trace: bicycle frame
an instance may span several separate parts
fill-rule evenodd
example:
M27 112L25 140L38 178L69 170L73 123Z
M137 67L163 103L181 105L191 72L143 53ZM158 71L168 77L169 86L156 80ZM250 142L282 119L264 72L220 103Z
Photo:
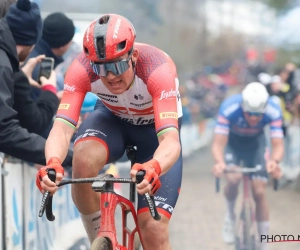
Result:
M256 220L256 218L252 208L251 187L251 183L250 178L248 174L244 174L242 178L243 186L243 195L242 208L245 208L246 201L247 203L248 201L251 205L251 221L253 224Z
M243 174L242 180L243 184L243 194L242 209L240 213L240 218L239 223L241 224L237 226L236 231L236 244L240 246L236 246L237 249L254 250L255 240L256 237L254 227L256 221L256 217L253 209L253 205L251 197L250 178L248 174ZM238 235L241 236L243 240L240 241ZM251 243L252 247L248 248ZM242 248L238 248L240 247L244 247Z
M87 178L63 180L58 184L58 187L68 184L92 183L92 189L96 192L100 192L100 209L101 213L100 224L100 228L96 240L107 240L110 245L109 249L124 250L134 250L135 241L134 236L138 233L140 243L143 245L137 219L137 215L135 207L135 197L136 193L135 188L136 183L130 178L115 178L110 174L106 174L93 178ZM39 217L41 217L46 209L46 216L49 221L54 221L55 217L52 212L52 200L53 198L47 190L43 196L39 213ZM117 239L115 221L115 213L117 205L120 205L122 212L122 246L118 243ZM130 183L130 190L129 199L115 193L114 190L114 183ZM154 197L146 193L145 198L147 204L151 215L155 220L160 220L161 217L157 211L154 200ZM131 163L131 167L135 162L135 150L132 146L127 148L127 155ZM127 217L130 212L134 218L135 227L132 231L127 226ZM141 183L145 175L145 171L139 171L136 176L137 183ZM56 174L53 169L48 169L48 175L51 181L55 181Z
M225 170L225 174L232 173L242 173L243 190L243 194L242 209L240 213L240 218L239 223L242 225L237 225L235 235L236 240L235 245L235 250L255 250L255 244L256 232L253 227L256 222L256 217L253 209L250 184L251 183L249 175L251 173L256 173L262 171L261 166L256 168L247 168L229 169ZM216 177L216 191L219 192L220 188L220 179ZM276 191L278 187L278 180L274 179L273 187ZM242 242L239 238L240 235L242 235ZM238 230L241 229L241 231Z
M250 188L250 179L248 175L243 175L242 179L244 180L242 180L243 184L243 199L246 200L251 199L250 194L251 192L249 186Z
M99 190L94 184L92 187L95 191L101 192L100 198L101 196L100 208L101 212L100 227L98 237L103 237L108 239L112 245L112 249L129 250L134 250L134 239L136 232L141 236L139 228L137 223L137 216L135 208L133 202L113 192L113 183L107 183ZM117 240L115 218L115 212L117 205L120 205L122 212L122 245L119 245ZM132 231L127 228L127 217L130 212L134 218L135 227ZM144 245L140 236L142 246Z

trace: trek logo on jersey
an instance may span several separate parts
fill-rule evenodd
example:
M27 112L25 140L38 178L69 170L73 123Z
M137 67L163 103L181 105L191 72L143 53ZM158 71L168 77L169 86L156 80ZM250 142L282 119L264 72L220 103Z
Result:
M164 112L159 114L161 120L162 119L167 119L172 118L170 119L174 118L172 119L178 119L178 113L176 112Z
M155 122L154 118L146 119L142 118L144 117L139 117L137 120L129 118L123 118L119 116L117 117L124 121L132 124L138 125L142 125L151 124Z
M122 20L119 18L118 19L116 23L115 29L114 30L113 39L117 39L118 34L120 26Z
M70 106L70 104L68 104L62 103L61 105L60 103L58 110L68 110Z
M171 90L167 92L164 90L161 92L161 95L159 100L168 99L171 97L177 97L177 91L172 89Z
M64 90L71 91L69 92L74 92L76 89L73 84L73 86L68 85L68 84L67 82L64 86Z

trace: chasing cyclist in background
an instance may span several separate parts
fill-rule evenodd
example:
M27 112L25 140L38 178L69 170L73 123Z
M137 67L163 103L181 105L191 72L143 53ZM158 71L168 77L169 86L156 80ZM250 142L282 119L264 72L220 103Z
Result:
M99 17L90 24L83 37L83 51L74 61L68 71L65 79L64 92L55 122L47 141L45 151L48 164L37 173L37 185L41 191L47 190L53 193L57 190L55 183L51 182L47 175L47 169L55 169L57 174L57 184L62 179L63 171L61 164L65 157L70 140L75 130L83 100L87 92L94 92L99 98L95 110L82 123L77 133L74 149L73 168L73 178L81 178L96 177L104 165L115 161L122 157L127 145L137 146L136 162L130 173L134 181L138 170L144 170L146 174L143 182L137 185L138 199L138 221L145 249L166 250L170 249L168 225L179 194L182 176L182 160L179 133L181 123L182 111L180 97L178 89L179 85L175 64L165 52L147 44L135 43L135 31L133 25L124 17L114 14L107 14ZM99 193L95 193L91 188L90 184L72 185L72 194L73 200L80 213L84 225L91 243L96 237L99 229ZM142 195L146 193L155 194L154 199L158 201L157 209L163 218L159 221L155 221L150 214L145 199Z
M222 104L220 108L212 147L212 152L215 162L213 172L215 176L220 177L225 168L237 168L242 160L246 168L251 168L261 166L266 168L265 173L254 173L250 175L253 197L256 204L256 215L259 235L268 234L269 228L269 211L266 198L266 189L268 178L268 172L274 178L279 178L281 174L278 164L282 160L284 153L284 149L282 125L282 117L281 110L277 103L270 97L265 87L261 83L253 82L247 85L241 94L234 95L226 99ZM238 190L238 186L242 178L242 174L231 174L225 176L227 180L227 184L225 188L225 195L227 202L227 213L224 221L223 234L223 238L226 243L234 243L234 231L235 215L234 208ZM266 159L268 154L264 128L266 125L270 125L272 152L268 160ZM262 249L266 249L265 243Z

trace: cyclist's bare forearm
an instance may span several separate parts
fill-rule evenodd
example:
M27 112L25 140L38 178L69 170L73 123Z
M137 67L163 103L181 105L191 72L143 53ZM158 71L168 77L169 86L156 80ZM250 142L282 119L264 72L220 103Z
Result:
M284 153L284 143L282 138L272 138L272 142L271 140L272 145L272 149L271 160L276 160L274 161L280 162L282 160Z
M228 136L226 135L219 134L215 134L211 150L216 163L223 163L224 161L224 150L228 140Z
M224 161L224 147L223 147L219 145L213 144L212 147L212 151L213 157L216 163L223 163Z
M161 169L162 170L161 175L165 174L175 163L178 159L180 155L181 147L179 139L179 135L177 130L172 130L165 133L158 137L159 143L159 145L157 149L154 154L153 158L159 162Z
M66 157L70 143L70 141L75 131L73 128L64 123L60 121L55 121L52 129L46 142L45 152L47 163L51 157L57 157L63 162Z

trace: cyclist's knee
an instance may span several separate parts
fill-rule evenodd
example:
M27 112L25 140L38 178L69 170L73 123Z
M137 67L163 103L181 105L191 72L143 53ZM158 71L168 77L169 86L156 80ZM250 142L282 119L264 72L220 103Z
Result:
M141 230L142 235L144 240L148 241L149 240L153 241L154 239L158 246L161 245L166 244L164 243L168 242L169 237L168 232L169 219L162 215L160 221L157 221L152 218L150 214L144 213L143 213L139 215L139 227Z
M263 182L259 181L255 181L253 182L252 183L252 191L253 197L256 202L259 202L265 199L266 195L266 184Z
M102 169L106 162L107 155L107 151L105 146L97 141L93 140L85 140L87 141L82 141L75 145L74 149L73 166L72 170L73 172L73 178L78 178L91 177L96 176L101 169Z
M228 186L232 187L233 188L238 186L242 178L242 175L238 173L234 173L226 175L226 178Z

